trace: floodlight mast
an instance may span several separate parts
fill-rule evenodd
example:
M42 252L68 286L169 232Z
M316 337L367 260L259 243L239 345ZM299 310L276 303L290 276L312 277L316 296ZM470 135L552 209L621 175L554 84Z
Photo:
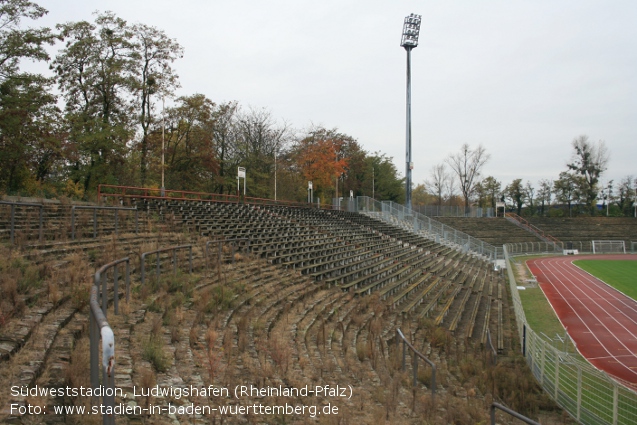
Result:
M407 53L407 77L406 100L406 194L405 205L407 209L412 209L411 194L412 177L411 174L413 166L411 151L411 50L417 46L421 21L421 15L412 14L405 17L401 43L401 47L404 47Z

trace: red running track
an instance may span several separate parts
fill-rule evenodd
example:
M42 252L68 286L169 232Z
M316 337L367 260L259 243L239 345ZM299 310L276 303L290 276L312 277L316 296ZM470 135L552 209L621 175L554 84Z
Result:
M591 364L615 377L633 384L637 384L637 302L572 264L573 260L596 259L603 259L598 256L578 256L576 257L555 257L530 260L527 263L532 273L579 351ZM637 255L604 255L603 260L637 260Z

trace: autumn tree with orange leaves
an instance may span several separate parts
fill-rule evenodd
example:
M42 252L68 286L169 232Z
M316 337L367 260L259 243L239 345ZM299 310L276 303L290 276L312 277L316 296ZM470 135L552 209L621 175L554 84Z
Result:
M307 136L299 140L294 148L297 168L307 181L312 181L315 195L323 197L335 194L337 180L346 173L349 159L345 154L345 145L355 140L350 136L340 133L335 129L329 130L322 128L314 128L309 131Z

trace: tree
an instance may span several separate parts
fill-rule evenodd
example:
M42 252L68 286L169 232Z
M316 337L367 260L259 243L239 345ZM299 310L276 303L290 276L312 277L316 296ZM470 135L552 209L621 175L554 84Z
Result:
M561 172L559 176L558 180L554 181L553 186L556 199L559 202L568 206L569 218L572 214L572 204L579 199L578 189L582 184L583 178L572 173L565 172Z
M15 192L34 184L41 186L50 175L62 154L62 137L58 122L62 120L55 103L55 97L48 92L50 81L35 75L19 78L9 78L0 83L0 187L6 188L7 192Z
M497 203L501 197L501 183L496 178L492 176L488 176L479 183L481 193L482 191L487 202L488 207L495 209Z
M177 99L177 106L167 109L166 154L166 172L167 186L173 189L208 191L212 189L214 175L218 174L218 164L214 154L212 135L212 128L214 124L214 118L215 104L201 93L190 96L184 96ZM153 144L160 153L161 136L160 129L156 129L149 140L156 140ZM154 157L159 158L160 154Z
M148 153L148 138L151 126L154 122L154 106L152 101L153 97L162 98L171 95L178 86L177 76L171 67L171 63L183 56L183 49L175 40L168 38L164 32L155 28L142 24L136 24L131 29L131 52L133 80L132 90L136 98L135 103L138 113L138 119L141 126L140 157L140 177L141 185L144 186L146 181Z
M636 198L636 194L637 180L634 179L633 176L625 176L620 182L618 187L618 191L617 204L623 215L628 216L632 216L634 212L633 210L635 203Z
M600 141L596 144L590 141L587 135L581 135L572 141L573 152L571 162L567 164L568 168L584 179L580 180L582 185L581 190L587 205L590 207L591 214L595 214L596 208L596 201L598 190L597 186L601 175L606 170L609 159L609 153L604 141Z
M46 9L32 2L25 0L0 0L0 83L12 78L29 77L24 74L20 75L19 66L21 60L26 58L39 61L46 61L50 58L43 45L54 43L55 37L49 28L33 29L20 29L21 20L25 18L36 20L48 13Z
M226 193L234 193L236 190L236 185L235 176L232 172L238 165L239 160L238 157L236 114L239 108L237 102L229 102L224 104L218 105L214 115L214 125L212 129L213 147L219 168L219 173L214 179L214 191L221 194Z
M99 183L116 183L122 171L128 144L134 133L134 123L130 98L125 95L130 92L132 82L131 33L125 21L107 12L96 16L95 24L84 21L57 26L66 42L65 47L57 55L52 66L56 73L59 87L66 101L66 119L68 123L69 140L74 144L77 155L73 158L72 175L75 182L83 181L85 190L94 188Z
M273 197L274 187L274 175L275 153L286 147L290 138L289 129L286 124L280 125L276 124L270 112L265 109L251 109L247 112L239 111L236 118L236 151L238 162L247 169L247 188L251 196L262 197Z
M461 146L460 151L455 154L451 154L446 160L457 177L462 195L464 198L465 208L469 207L471 195L472 196L482 168L488 160L490 156L486 152L485 148L481 145L473 149L466 143Z
M436 196L430 193L427 189L426 184L419 184L413 188L412 193L412 200L413 208L416 212L421 210L417 207L435 204L437 200Z
M44 47L48 44L53 44L55 37L48 28L34 29L22 29L20 26L22 19L38 19L48 12L37 4L24 0L0 0L0 188L12 192L22 189L30 182L37 182L41 184L50 172L60 153L60 142L57 126L59 118L55 104L56 99L50 92L51 81L43 76L20 71L20 61L26 59L45 61L50 59Z
M341 176L342 185L339 191L340 196L348 199L351 192L354 197L363 195L363 189L366 176L369 171L369 168L365 160L367 154L360 145L354 138L347 138L342 148L342 154L347 160L347 165L344 172Z
M315 194L321 197L336 195L336 181L346 170L349 159L342 153L347 140L353 139L347 135L340 133L335 129L329 130L320 127L311 129L305 137L296 142L294 149L298 168L307 181L312 181Z
M537 196L537 201L540 202L540 215L544 217L545 211L545 206L550 205L552 199L553 189L552 191L553 184L550 180L542 179L539 183L539 188Z
M512 203L516 208L518 216L519 214L520 216L523 205L525 201L525 189L522 183L522 179L516 179L506 187L504 192L506 196L510 199Z
M376 199L391 201L402 204L405 199L405 191L404 189L405 179L400 177L391 157L387 157L386 155L376 151L373 155L367 157L367 161L372 162L375 172L375 185L376 183L375 195Z
M430 173L430 179L425 182L427 187L429 187L432 194L436 196L439 207L443 205L443 194L450 182L450 180L453 185L451 175L448 173L444 163L440 163L433 167Z
M531 185L530 181L529 183L528 181L524 187L524 195L526 202L528 205L528 211L529 215L534 215L536 214L534 201L535 193L535 188Z

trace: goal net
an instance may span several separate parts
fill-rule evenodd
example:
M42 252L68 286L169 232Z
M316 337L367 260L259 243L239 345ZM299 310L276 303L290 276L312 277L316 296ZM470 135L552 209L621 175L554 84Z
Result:
M626 253L625 244L624 240L592 240L592 249L594 254L613 253Z

